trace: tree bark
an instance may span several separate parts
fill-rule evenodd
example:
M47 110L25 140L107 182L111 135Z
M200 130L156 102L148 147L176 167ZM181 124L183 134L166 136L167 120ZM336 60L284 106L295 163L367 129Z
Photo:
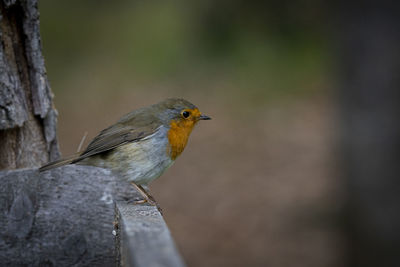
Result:
M41 48L41 43L39 29L39 16L37 0L0 0L0 38L1 42L0 49L0 169L13 169L35 167L60 157L56 135L57 112L53 105L53 96L47 78Z

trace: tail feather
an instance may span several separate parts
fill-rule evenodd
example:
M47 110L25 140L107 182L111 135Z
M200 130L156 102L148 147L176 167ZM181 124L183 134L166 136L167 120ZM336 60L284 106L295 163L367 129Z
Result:
M74 161L79 157L79 154L74 154L76 155L72 155L66 158L60 159L46 164L39 168L39 172L47 171L47 170L59 167L65 165L71 164Z

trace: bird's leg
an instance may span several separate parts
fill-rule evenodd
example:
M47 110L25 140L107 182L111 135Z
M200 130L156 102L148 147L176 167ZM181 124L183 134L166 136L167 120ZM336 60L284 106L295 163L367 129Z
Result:
M152 201L152 202L156 203L156 201L154 197L142 186L141 185L137 185L146 195L148 199L148 201Z
M147 200L149 204L150 204L157 207L158 210L161 214L162 216L163 212L161 208L153 196L144 188L140 185L137 185L142 191L146 193L148 200Z
M143 187L133 182L131 182L131 183L142 196L144 199L137 201L136 200L134 204L142 204L147 202L148 203L152 205L156 205L156 202L155 202L153 197L149 195Z

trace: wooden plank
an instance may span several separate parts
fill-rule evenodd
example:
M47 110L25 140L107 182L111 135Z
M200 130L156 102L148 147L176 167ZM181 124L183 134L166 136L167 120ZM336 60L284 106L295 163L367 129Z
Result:
M124 267L157 267L162 266L169 267L183 267L185 265L175 245L168 228L162 216L155 206L145 205L134 205L122 202L116 202L116 221L118 222L117 245L117 249L120 254L120 265Z

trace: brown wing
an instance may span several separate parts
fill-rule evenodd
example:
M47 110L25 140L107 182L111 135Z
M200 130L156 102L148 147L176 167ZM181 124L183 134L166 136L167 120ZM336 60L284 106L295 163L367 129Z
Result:
M127 143L132 142L136 142L152 134L156 131L159 124L153 122L152 124L147 125L140 127L135 127L129 126L122 124L117 123L117 124L105 129L97 136L92 140L86 149L82 153L79 157L75 159L72 163L75 163L84 159L91 156L105 152Z

